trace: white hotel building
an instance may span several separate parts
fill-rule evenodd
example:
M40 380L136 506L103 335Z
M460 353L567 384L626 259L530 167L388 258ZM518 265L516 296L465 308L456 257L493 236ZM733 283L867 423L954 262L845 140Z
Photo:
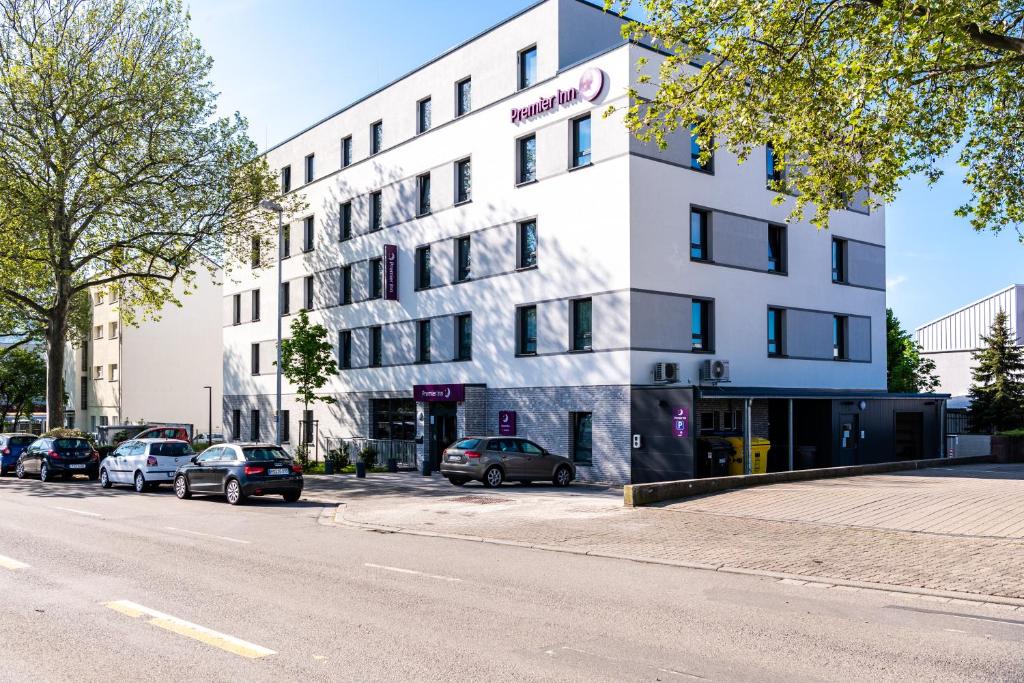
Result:
M309 417L285 384L286 441L294 446L307 419L321 452L331 438L352 437L404 442L406 449L434 459L457 436L499 432L499 412L514 418L514 432L577 460L581 480L620 482L692 477L697 436L742 428L773 442L772 468L787 467L786 455L793 446L819 465L937 453L939 400L886 396L884 212L853 210L836 213L828 234L805 223L786 224L787 206L773 206L764 152L742 165L721 149L708 169L696 168L688 134L678 134L665 151L635 141L620 118L641 57L649 58L652 74L662 54L621 40L620 19L580 0L546 0L532 6L297 134L265 153L288 191L304 194L309 212L285 218L282 306L286 333L293 314L302 307L329 330L342 369L325 389L338 404L317 404ZM272 254L264 254L261 268L241 270L224 284L224 431L237 439L273 439L276 274ZM731 382L702 381L701 368L706 360L727 360ZM657 363L678 364L678 382L655 377ZM902 419L905 435L894 439L892 424ZM604 118L610 104L621 112Z

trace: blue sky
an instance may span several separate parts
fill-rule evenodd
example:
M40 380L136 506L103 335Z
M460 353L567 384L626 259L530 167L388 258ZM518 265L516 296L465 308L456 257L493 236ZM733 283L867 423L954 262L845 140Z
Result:
M203 0L192 3L193 29L215 61L213 80L221 95L220 105L223 112L239 111L249 119L251 136L263 149L291 135L482 30L532 4L534 0L435 0L431 2L392 0L370 3L347 0ZM931 189L919 177L905 181L901 194L887 210L888 302L908 329L1014 282L1024 282L1024 248L1013 231L1000 235L974 233L966 221L955 217L952 211L967 199L960 169L949 158L946 177Z

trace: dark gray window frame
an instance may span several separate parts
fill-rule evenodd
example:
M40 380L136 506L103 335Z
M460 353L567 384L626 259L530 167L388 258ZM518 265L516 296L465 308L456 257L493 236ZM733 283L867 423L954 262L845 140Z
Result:
M454 109L456 118L466 115L472 111L472 79L470 75L455 82L455 105ZM468 101L467 106L463 107L462 88L465 85L469 86Z
M539 328L538 308L536 304L524 304L516 307L515 314L515 346L516 356L538 356ZM527 320L526 315L528 311L532 311L534 330L532 340L533 350L526 350L528 338L527 333Z
M537 154L536 133L530 133L515 139L516 148L515 152L516 164L515 170L516 186L528 185L537 182ZM524 163L525 153L525 146L529 141L533 141L533 168L532 175L527 178L524 174L525 167Z
M370 155L372 156L380 153L383 149L383 123L381 119L370 124Z
M431 174L428 172L417 176L417 195L416 200L417 204L416 211L416 217L426 216L431 214Z
M383 366L383 341L382 326L377 325L369 327L369 341L368 345L369 349L368 367L378 368Z
M570 350L574 352L589 352L593 350L593 299L589 297L570 299ZM589 331L586 336L580 336L580 328L582 324L581 316L584 309L585 304L588 318L587 324Z
M428 96L417 101L416 110L416 130L418 135L428 132L432 127L432 98ZM426 104L427 109L423 110Z
M516 249L517 247L516 264L517 270L522 270L535 269L539 267L539 233L538 222L536 218L531 218L517 222L516 226L517 236ZM533 253L532 263L528 263L526 247L528 242L526 238L526 228L532 224L535 237L535 243Z
M571 119L570 128L570 169L577 169L586 167L592 165L592 145L593 137L592 118L590 113L588 113ZM585 160L580 162L581 151L579 137L579 127L585 120L590 127L590 145L586 150Z
M459 283L468 281L472 279L472 240L470 235L466 235L455 238L454 242L455 250L455 282ZM463 245L467 248L463 251ZM466 258L462 259L465 253Z
M712 211L703 208L691 206L689 223L688 228L690 261L712 263L711 244L712 222ZM700 242L694 242L693 237L693 221L694 215L698 215L702 218ZM699 246L702 251L702 255L698 256L694 255L695 246Z
M713 354L715 351L715 302L713 299L697 297L691 297L691 352L698 354ZM702 348L697 348L692 345L693 337L693 317L692 312L695 304L700 307L701 314L700 316L702 344Z
M517 54L517 92L536 85L538 77L537 70L538 47L535 42L534 44L519 50ZM525 56L533 52L533 71L531 80L527 83L527 77L532 75L527 73L527 64Z
M455 332L455 361L468 361L472 360L472 344L473 335L472 324L472 313L461 313L454 316ZM463 326L464 322L469 324L469 342L468 346L464 343Z
M415 287L416 291L429 289L432 285L431 278L431 244L417 246L414 254L415 262Z
M417 363L431 363L431 319L417 320L417 337L416 341L417 347Z
M368 299L373 300L381 299L383 295L383 262L381 257L368 259L369 291Z
M345 168L352 164L352 136L348 135L341 139L341 168Z
M767 308L766 325L766 349L769 358L786 358L785 339L785 309L778 307L770 306ZM774 316L774 322L775 336L773 340L771 333L772 326L769 321ZM774 341L776 348L775 352L771 351L771 345Z
M383 203L382 190L377 190L370 193L369 198L369 232L377 232L383 229Z
M471 157L465 157L454 162L455 178L455 194L454 201L455 205L463 204L472 201L472 161ZM462 181L463 169L466 169L466 174L468 177L468 191L463 196L463 185Z
M311 153L304 158L304 172L305 184L312 183L315 179L315 153Z
M352 202L350 200L339 204L339 241L346 241L352 239L353 235L352 230Z
M351 357L352 347L352 334L351 330L340 330L339 335L338 363L339 369L352 369Z

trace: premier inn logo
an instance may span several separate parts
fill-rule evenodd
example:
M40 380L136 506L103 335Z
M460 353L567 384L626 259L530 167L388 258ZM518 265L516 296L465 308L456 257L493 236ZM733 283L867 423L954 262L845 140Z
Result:
M523 122L543 113L554 109L560 106L574 103L581 99L588 101L594 101L600 94L604 85L604 72L597 68L590 68L583 73L579 82L579 86L567 89L557 89L554 95L540 97L536 102L524 107L519 107L511 109L511 122L515 124Z

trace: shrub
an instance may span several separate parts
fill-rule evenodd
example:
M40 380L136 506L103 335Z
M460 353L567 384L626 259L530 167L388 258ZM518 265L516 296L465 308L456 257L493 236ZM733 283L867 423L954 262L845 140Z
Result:
M331 461L335 470L338 471L350 465L349 444L343 442L339 448L333 449L328 452L328 457Z
M130 439L131 438L129 432L126 430L119 430L112 438L112 442L115 446L120 444Z
M360 458L369 470L375 465L377 457L377 450L372 446L367 446L360 452Z
M96 445L95 440L91 434L76 429L66 428L54 428L42 434L42 437L57 438L81 438L87 440L94 448Z
M305 444L300 444L294 448L294 458L304 469L308 468L310 461L309 446Z

